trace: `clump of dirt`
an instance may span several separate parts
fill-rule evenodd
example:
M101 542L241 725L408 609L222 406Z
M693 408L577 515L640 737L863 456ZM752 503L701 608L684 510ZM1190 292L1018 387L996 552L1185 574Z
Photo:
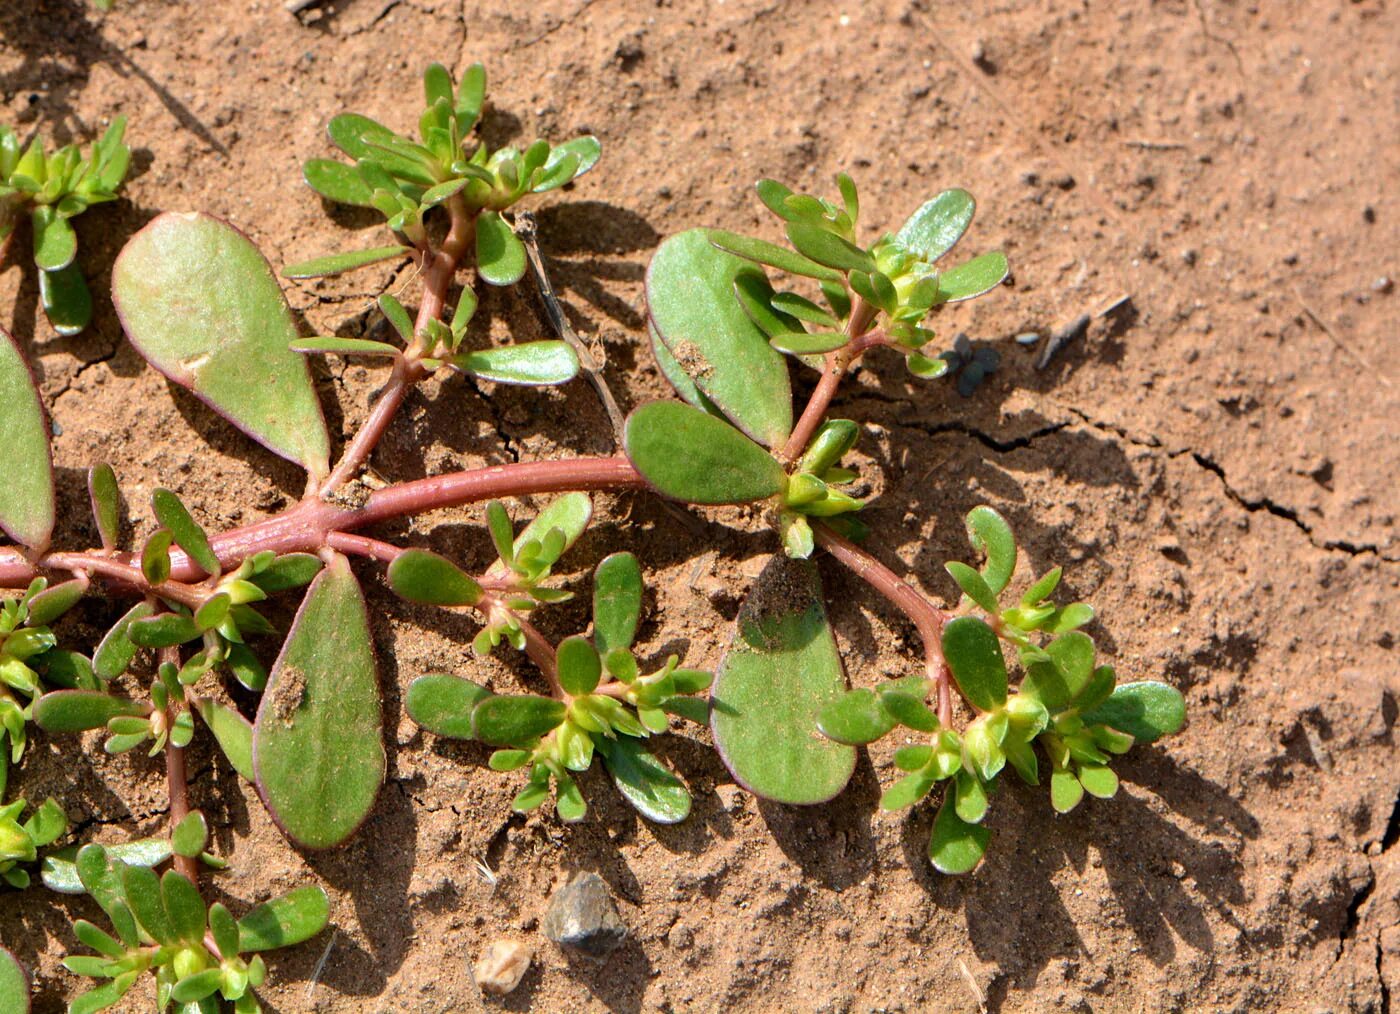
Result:
M492 79L483 132L493 145L595 132L605 152L593 173L535 206L544 258L576 329L602 341L623 408L669 393L648 351L641 276L662 236L705 225L781 240L781 229L748 189L761 176L834 194L833 174L850 170L862 190L862 238L878 236L943 187L968 187L981 211L950 265L988 248L1008 251L1015 286L940 312L939 333L998 342L1002 365L968 400L874 351L833 410L863 422L872 552L933 595L956 596L942 561L971 558L960 518L983 501L1007 515L1023 547L1017 583L1064 564L1065 594L1097 606L1093 635L1122 678L1164 678L1187 694L1190 721L1182 734L1124 757L1122 792L1057 818L1043 792L1007 784L994 800L988 860L966 878L936 878L925 856L932 806L886 815L876 802L896 773L893 741L864 752L850 788L829 805L803 810L762 803L740 791L693 726L655 742L696 796L690 820L670 829L643 824L596 771L583 778L590 816L577 826L508 810L519 779L486 770L483 747L426 736L402 713L402 688L425 671L457 672L501 688L542 686L516 657L474 661L469 620L394 600L373 565L361 565L382 670L390 779L368 824L343 851L300 855L278 833L252 791L196 738L191 791L231 869L210 883L236 913L309 878L331 893L335 933L273 957L269 1007L288 1012L477 1010L469 966L498 937L527 940L539 958L503 1006L512 1010L1381 1011L1400 984L1400 767L1395 764L1400 547L1396 525L1400 163L1395 4L936 5L676 1L651 8L545 0L508 11L475 2L334 0L290 14L280 2L241 0L210 18L207 4L121 0L108 16L77 0L44 0L0 9L0 120L85 141L121 112L136 154L125 198L79 217L80 263L97 298L94 326L71 338L46 328L24 225L0 265L0 312L33 364L56 430L60 547L93 546L84 469L109 460L124 484L136 540L153 530L141 506L157 484L173 489L211 530L247 524L296 502L305 479L150 370L124 340L106 296L113 257L159 210L211 212L242 227L277 264L387 242L375 215L325 205L299 182L300 161L330 154L323 124L347 109L411 130L423 64L486 62ZM684 649L688 665L715 667L744 593L776 546L748 512L715 510L695 533L649 496L598 496L594 525L566 559L576 583L608 551L634 549L654 589L639 651ZM459 379L416 390L373 458L391 482L478 464L611 451L611 426L587 383L551 390L473 388ZM10 792L62 800L83 841L162 833L167 811L159 760L106 756L92 734L80 740L35 736ZM919 671L917 634L852 577L823 560L820 574L853 684ZM0 896L0 937L36 972L38 1012L59 1011L83 984L60 966L75 918L102 918L91 901L31 891ZM538 932L552 884L574 870L597 871L616 895L630 939L603 967L572 963ZM303 333L359 335L380 326L373 299L385 290L416 299L414 271L381 267L287 287ZM432 547L478 569L492 559L479 512L463 508L384 528L378 536ZM334 434L343 441L361 424L386 369L333 359L315 366ZM550 337L526 287L485 293L470 342ZM91 598L59 631L64 644L93 644L123 607ZM1050 333L1087 312L1092 324L1041 369L1012 336ZM587 595L540 614L554 639L587 627ZM799 397L818 375L795 366Z
M276 679L269 682L265 692L269 697L269 705L272 709L271 714L285 726L290 727L293 723L296 713L304 703L306 694L306 681L304 672L298 666L284 665L278 671Z

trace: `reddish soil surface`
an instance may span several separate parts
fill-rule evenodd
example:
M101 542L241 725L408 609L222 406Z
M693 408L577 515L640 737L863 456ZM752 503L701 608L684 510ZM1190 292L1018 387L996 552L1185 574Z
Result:
M366 574L385 689L391 779L369 824L347 849L299 856L228 767L197 746L192 789L232 867L210 889L238 910L311 876L333 895L334 935L274 957L271 1010L435 1012L485 1007L468 967L492 938L514 935L537 947L536 964L503 1006L511 1010L1091 1011L1384 1011L1400 986L1400 773L1395 744L1400 543L1396 523L1400 297L1384 279L1400 275L1400 14L1386 2L1079 4L804 3L329 0L294 17L276 0L206 4L124 0L106 17L75 0L41 0L0 10L0 120L86 141L121 112L137 155L125 198L80 219L81 261L99 298L96 324L78 338L57 338L44 323L23 235L0 268L0 318L31 356L57 429L62 546L90 545L82 470L110 460L134 505L168 484L213 528L244 524L296 500L300 476L158 376L126 344L105 295L114 255L159 210L201 210L232 219L278 264L384 240L372 217L329 209L300 182L299 162L328 152L323 123L349 108L410 128L425 63L485 61L493 78L485 134L493 143L594 131L605 145L598 170L537 208L549 267L580 329L603 345L624 407L666 391L644 342L641 273L661 236L701 224L778 237L748 185L766 175L812 189L848 168L860 183L869 230L890 228L935 190L965 185L981 203L967 249L1006 249L1016 284L945 318L946 331L998 342L1004 366L971 400L877 356L839 398L838 411L871 423L859 463L874 479L872 550L935 596L953 591L941 561L968 556L960 517L981 501L1005 511L1025 545L1020 581L1062 562L1070 591L1100 608L1092 632L1125 678L1164 678L1187 694L1190 722L1180 735L1124 758L1121 794L1056 818L1044 793L1009 784L995 800L990 858L970 877L939 879L923 857L932 811L885 815L874 804L893 774L890 745L872 749L837 802L808 810L765 804L737 789L699 731L683 730L662 748L697 797L691 820L670 830L644 825L594 772L585 822L508 815L518 778L488 772L484 748L424 736L402 712L401 689L423 671L456 671L509 687L534 679L525 664L470 661L471 621L405 607ZM624 545L638 551L657 589L643 634L648 651L684 646L690 664L716 664L744 590L774 545L751 516L716 510L699 538L646 495L599 498L598 521L572 556L575 576ZM610 451L605 419L586 383L557 392L495 391L489 402L458 380L414 394L373 463L390 480L490 462ZM12 791L61 797L85 839L111 841L164 826L160 764L38 736ZM599 871L617 896L632 939L602 968L567 959L538 929L548 891L574 869ZM828 560L821 564L854 684L916 671L912 627ZM96 909L36 890L0 894L0 938L37 970L37 1010L58 1011L79 983L59 966L71 919ZM358 334L378 320L370 301L388 286L414 297L412 273L370 269L337 281L287 287L308 332ZM453 510L384 531L482 565L488 553L476 510ZM335 361L320 373L333 432L352 433L384 373ZM1052 328L1130 296L1041 372L1010 336ZM525 288L487 297L484 316L496 337L544 334L534 298ZM92 643L116 608L94 599L59 631L68 644ZM562 637L586 622L581 601L543 614L545 632Z

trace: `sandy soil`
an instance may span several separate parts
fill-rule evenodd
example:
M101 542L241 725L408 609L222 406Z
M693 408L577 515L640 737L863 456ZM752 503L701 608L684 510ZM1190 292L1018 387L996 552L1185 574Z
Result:
M1167 679L1187 693L1191 719L1183 734L1124 760L1125 791L1057 819L1043 795L1012 786L996 800L991 857L969 878L936 879L923 857L931 811L891 817L874 806L892 771L888 749L873 750L835 804L805 811L759 803L736 788L698 732L673 737L664 750L696 792L695 815L674 830L643 825L596 775L585 780L593 810L581 826L507 813L515 781L486 771L483 748L432 740L402 715L400 689L424 670L469 671L470 623L408 608L369 580L386 696L391 778L369 826L343 852L299 857L227 768L198 748L193 789L233 866L214 889L238 908L311 875L333 894L334 944L313 987L327 939L275 957L272 1010L435 1012L482 1007L468 964L498 935L533 941L539 956L508 1010L1385 1011L1400 982L1400 772L1396 752L1398 322L1400 231L1400 15L1382 0L1265 4L1186 0L1146 4L713 3L329 1L295 18L276 0L206 4L124 0L105 18L76 0L42 0L0 10L0 119L85 140L122 112L138 155L125 200L82 217L82 262L99 298L96 325L73 340L47 330L21 243L0 268L0 313L32 357L57 428L63 546L90 545L82 470L109 459L135 504L169 484L213 527L243 524L296 499L299 476L148 369L123 339L105 296L113 255L157 211L199 209L234 220L278 263L383 240L369 217L329 210L299 182L299 161L327 152L323 122L349 108L409 127L425 62L486 62L493 78L489 139L598 133L606 149L597 171L544 203L539 218L549 265L579 327L604 344L624 406L664 392L642 335L642 271L660 236L701 223L777 237L747 185L765 174L814 188L845 167L859 180L871 229L892 227L932 191L966 185L982 206L968 249L1006 248L1016 285L949 319L949 330L1002 343L1003 369L970 401L880 360L841 396L840 410L872 422L862 464L876 479L873 550L935 595L951 592L940 562L965 555L961 514L988 501L1012 519L1035 569L1065 563L1070 590L1101 608L1094 632L1124 675ZM744 589L772 546L744 515L717 512L706 550L650 497L600 498L599 522L573 555L577 574L621 546L636 548L654 578L655 606L642 634L651 650L682 642L693 664L715 664ZM374 460L384 477L403 478L486 462L610 450L604 417L584 383L545 396L501 390L488 402L458 382L417 393ZM88 838L108 841L163 825L163 781L155 761L65 755L41 736L16 783L31 798L60 795ZM537 928L549 889L572 869L597 870L614 889L633 937L604 968L568 961ZM855 684L912 671L913 629L826 560L823 570ZM0 937L38 970L38 1011L59 1010L78 982L59 967L71 920L92 906L35 892L0 894ZM360 333L375 294L413 280L373 268L342 281L289 287L308 331ZM351 433L383 373L336 363L321 375L332 428ZM484 563L488 546L469 510L386 531ZM1131 296L1042 372L1008 337L1054 326ZM523 289L484 301L496 334L541 335L534 299ZM112 609L94 600L61 633L89 644ZM577 603L545 614L545 631L562 637L585 621ZM503 685L531 679L528 668L494 663L473 670Z

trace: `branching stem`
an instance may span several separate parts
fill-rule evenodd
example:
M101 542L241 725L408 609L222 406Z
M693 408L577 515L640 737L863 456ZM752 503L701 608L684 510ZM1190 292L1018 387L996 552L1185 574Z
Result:
M212 537L211 544L226 571L235 569L242 560L259 552L315 552L328 545L330 537L382 521L495 498L580 490L594 491L648 488L627 459L620 456L506 464L442 475L386 487L371 494L363 506L351 509L315 499L302 501L281 515ZM171 550L172 579L153 590L127 554L112 555L102 551L50 553L33 562L17 549L0 548L0 587L24 587L43 570L98 574L137 594L154 593L196 607L207 595L184 581L200 579L204 574L180 550Z
M816 542L902 612L914 623L924 644L927 674L937 685L939 721L946 727L952 724L951 675L941 650L941 630L951 615L934 605L918 591L866 551L838 534L823 523L814 521L812 528Z
M429 321L439 319L458 266L474 238L475 222L460 194L448 199L445 205L450 216L450 229L440 248L424 252L423 291L415 324L415 335L404 356L396 359L389 380L365 423L356 434L337 465L320 489L319 496L325 498L352 477L366 461L385 433L410 389L429 373L420 360L425 350L420 339Z
M847 323L846 333L852 340L846 345L826 355L822 377L782 449L778 458L786 465L795 460L805 449L823 420L840 385L849 370L869 348L885 343L886 339L883 333L870 331L869 327L876 310L858 296Z

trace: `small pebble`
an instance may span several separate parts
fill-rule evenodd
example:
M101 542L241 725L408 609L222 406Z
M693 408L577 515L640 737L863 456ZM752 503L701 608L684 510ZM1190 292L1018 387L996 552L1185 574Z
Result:
M519 984L530 966L533 955L530 946L517 940L500 939L492 942L483 953L474 967L473 974L478 985L484 992L499 996L512 992Z
M1025 332L1015 336L1016 343L1023 346L1033 346L1040 340L1040 334L1033 332Z
M552 895L543 922L543 930L548 938L563 946L571 948L595 960L602 961L626 940L627 930L618 913L606 883L596 873L586 873L576 877Z
M1394 282L1389 276L1384 276L1376 279L1371 285L1371 289L1375 292L1385 294L1391 292L1394 287Z

